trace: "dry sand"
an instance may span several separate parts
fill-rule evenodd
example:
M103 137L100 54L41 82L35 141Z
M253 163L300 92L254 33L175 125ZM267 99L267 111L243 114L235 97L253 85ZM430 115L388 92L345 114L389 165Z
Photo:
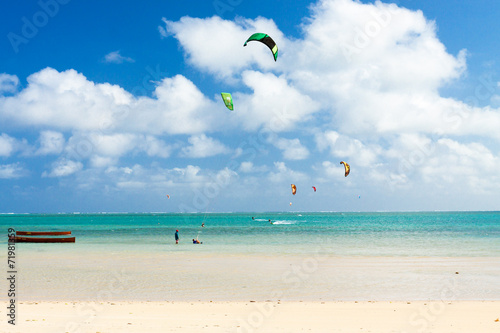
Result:
M16 305L16 326L7 324L5 310L8 302L1 302L2 315L3 319L0 325L0 331L12 333L17 332L93 332L232 332L238 333L257 332L375 332L386 333L390 332L407 333L413 332L460 333L479 333L500 332L500 301L461 301L373 302L277 302L138 302L60 302L45 301L41 302L22 302Z
M479 333L500 332L500 315L499 258L403 258L276 256L248 255L175 255L161 254L145 256L119 254L102 256L86 254L76 258L74 253L55 253L48 256L46 252L24 254L16 284L16 326L8 324L7 293L0 294L0 332L69 333L152 332L316 332ZM7 279L1 279L0 290L7 290Z

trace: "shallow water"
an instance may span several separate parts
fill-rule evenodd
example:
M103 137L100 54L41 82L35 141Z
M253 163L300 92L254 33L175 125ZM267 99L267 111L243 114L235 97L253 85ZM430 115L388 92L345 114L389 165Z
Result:
M18 271L18 297L22 300L260 300L427 300L431 299L470 300L499 300L500 294L500 213L479 212L475 213L389 213L205 214L109 214L1 215L0 223L6 232L8 228L27 231L54 230L71 230L76 239L75 244L16 244L16 263ZM180 244L175 244L174 233L177 228L181 237ZM191 239L197 237L204 243L199 245L192 244ZM3 251L0 256L5 262L7 252Z
M500 256L500 212L459 212L447 213L437 212L433 213L277 213L231 214L88 214L26 215L0 215L0 224L5 231L9 227L19 230L71 230L76 239L76 244L51 244L49 248L75 252L90 251L124 251L157 253L158 251L226 253L261 254L310 254L316 252L319 245L321 253L345 256L386 256L495 257ZM34 251L48 249L48 245L22 244L23 248ZM192 238L197 238L204 243L202 248L193 247ZM174 233L178 228L181 239L179 246L175 246Z

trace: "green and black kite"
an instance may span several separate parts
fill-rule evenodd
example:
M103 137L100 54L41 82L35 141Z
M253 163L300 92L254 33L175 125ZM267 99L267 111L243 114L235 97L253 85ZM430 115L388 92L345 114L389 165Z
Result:
M264 33L254 33L254 34L250 36L244 44L245 47L249 41L258 41L263 43L268 46L272 53L274 57L275 62L276 61L278 56L278 48L276 44L272 38L268 35Z

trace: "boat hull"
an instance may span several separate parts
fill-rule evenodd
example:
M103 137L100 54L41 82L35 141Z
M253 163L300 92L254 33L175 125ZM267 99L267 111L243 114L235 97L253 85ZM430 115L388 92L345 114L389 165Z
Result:
M16 231L16 235L24 236L28 235L39 236L46 236L65 235L70 235L71 233L71 231L67 231L53 232L52 231L48 232L41 232L33 231L35 232L25 231Z
M15 238L15 242L18 243L75 243L75 237L54 238L36 237L22 237L16 236Z

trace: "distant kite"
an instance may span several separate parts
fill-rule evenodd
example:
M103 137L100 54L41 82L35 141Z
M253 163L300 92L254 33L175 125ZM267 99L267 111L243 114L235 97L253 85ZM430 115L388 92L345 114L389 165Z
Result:
M293 195L297 194L296 193L296 189L297 191L296 186L295 184L291 184L292 192Z
M247 40L244 44L243 46L246 46L249 41L258 41L263 43L268 46L272 53L275 61L277 60L278 54L278 48L276 44L272 38L268 35L264 33L253 33Z
M316 192L316 188L317 187L313 186L312 187L314 191L315 192Z
M222 98L226 106L229 110L233 111L233 102L232 97L230 93L221 93Z
M345 177L347 177L348 176L350 172L350 168L349 164L343 161L341 161L340 164L344 164L345 172Z
M168 195L166 195L168 199L170 199L170 195L166 194Z

